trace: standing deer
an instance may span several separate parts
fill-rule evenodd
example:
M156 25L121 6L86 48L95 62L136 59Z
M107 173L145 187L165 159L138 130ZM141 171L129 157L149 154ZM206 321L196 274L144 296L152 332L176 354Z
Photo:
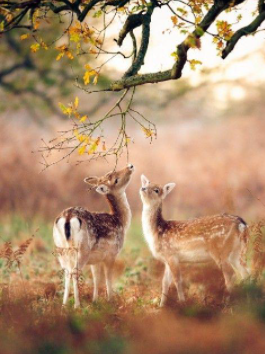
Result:
M185 300L182 284L182 279L179 264L185 262L194 263L207 262L213 260L223 272L226 288L230 292L233 285L233 278L236 270L244 280L249 274L245 260L248 238L248 227L244 220L237 216L225 214L198 218L193 220L183 221L165 220L162 215L162 200L175 188L175 183L169 183L162 187L156 184L151 183L143 174L141 177L142 185L140 193L143 204L142 221L144 236L154 257L162 261L165 265L165 270L162 282L162 294L160 306L165 306L170 285L173 281L177 289L179 301Z
M108 299L111 299L113 293L112 286L112 277L114 262L123 245L125 234L130 224L131 218L131 211L126 196L125 191L130 181L134 166L129 164L125 169L115 172L110 172L102 177L89 177L85 178L84 182L90 185L90 189L95 188L98 193L105 195L110 207L110 213L97 213L91 212L81 207L72 207L64 210L55 220L53 232L53 236L60 264L65 272L65 287L63 301L63 305L67 304L70 288L71 278L73 279L75 308L80 306L78 283L78 279L79 273L86 264L90 264L92 272L94 285L93 297L93 301L97 301L98 293L100 263L103 263L106 282L107 293Z

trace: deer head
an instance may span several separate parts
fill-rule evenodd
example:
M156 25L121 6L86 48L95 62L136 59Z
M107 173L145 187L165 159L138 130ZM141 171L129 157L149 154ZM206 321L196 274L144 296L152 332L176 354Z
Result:
M163 199L172 191L175 186L175 183L171 183L165 184L162 188L160 185L151 183L144 175L141 175L141 178L142 186L140 190L140 194L142 201L145 206L157 206L161 204Z
M127 167L119 171L113 171L108 173L102 177L96 177L94 176L85 178L84 181L86 183L90 186L90 189L95 189L99 193L105 195L111 194L116 195L124 193L130 181L132 174L134 170L134 166L132 164L128 164Z

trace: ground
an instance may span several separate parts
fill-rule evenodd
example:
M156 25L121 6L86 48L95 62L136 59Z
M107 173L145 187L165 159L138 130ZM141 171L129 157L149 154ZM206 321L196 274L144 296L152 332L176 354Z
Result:
M152 353L261 353L265 351L265 310L263 261L255 253L257 230L252 231L248 255L248 263L256 277L237 286L229 301L226 295L221 272L213 266L182 266L187 301L180 306L176 300L176 293L172 288L167 308L159 309L160 290L163 265L153 259L143 239L139 220L134 220L126 239L125 247L116 262L115 275L115 298L110 302L106 301L105 290L102 285L100 300L96 303L91 303L92 291L91 273L87 268L80 277L81 309L74 311L72 297L67 308L61 309L63 289L63 274L53 252L52 231L52 223L40 219L26 219L18 215L3 218L0 224L1 244L1 258L0 262L1 282L0 353L47 353L52 354L85 353L97 354L102 353ZM33 239L27 242L33 234Z

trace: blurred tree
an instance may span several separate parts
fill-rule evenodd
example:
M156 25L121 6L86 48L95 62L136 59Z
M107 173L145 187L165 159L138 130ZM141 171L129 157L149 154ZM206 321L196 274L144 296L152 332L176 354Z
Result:
M120 97L113 106L101 119L94 121L79 112L78 99L66 106L60 103L61 112L73 119L74 125L69 136L61 135L58 142L47 148L49 152L53 149L68 151L67 156L77 149L80 155L87 153L93 157L113 154L117 157L131 140L126 131L126 120L129 116L140 125L146 137L152 139L156 134L155 126L132 107L135 88L140 85L180 79L185 65L189 64L192 70L202 63L195 58L188 58L188 52L192 49L201 49L201 37L208 35L212 37L218 55L225 59L234 49L242 37L255 34L265 19L265 5L264 0L251 1L255 6L250 23L240 26L245 14L249 15L249 7L244 8L248 1L244 0L82 0L0 0L0 33L9 45L13 39L13 52L20 51L23 58L22 62L10 64L0 73L1 83L14 90L22 90L20 83L7 81L7 77L21 67L31 70L35 67L40 77L37 85L31 81L22 85L25 90L29 90L36 95L40 95L39 86L47 87L55 82L63 88L62 82L71 75L69 68L77 58L85 58L82 82L76 77L76 85L88 93L107 91L123 91ZM166 7L173 27L184 40L179 43L172 55L176 61L170 69L153 73L140 73L148 50L151 35L150 26L155 11ZM103 67L118 55L131 62L121 78L110 82L106 81L104 87L97 90L85 88L91 83L97 84ZM102 124L113 117L120 117L120 129L114 143L107 149L103 139ZM127 35L131 37L131 51L127 53L119 51ZM23 45L17 42L10 34L21 30L20 39ZM116 40L117 50L109 51L109 40ZM43 63L43 53L48 50L52 51L48 61ZM141 28L141 35L139 39L134 35L137 28ZM231 12L237 20L231 24ZM227 15L227 20L218 18L222 14ZM31 53L29 54L24 43L28 43ZM38 63L32 58L33 54L38 56ZM48 67L53 69L50 74L44 69ZM122 23L118 31L117 19ZM101 23L101 27L95 25L95 20ZM57 65L63 59L63 65ZM216 29L212 32L213 23ZM49 98L44 94L44 100ZM233 29L236 24L237 30Z
M19 96L23 95L23 100L20 99L19 106L23 105L30 110L35 110L38 104L46 107L56 114L62 114L56 103L56 98L69 95L73 90L73 84L74 76L71 70L67 67L59 65L54 59L56 50L53 48L42 53L32 53L20 38L19 33L13 31L5 33L0 43L0 59L2 64L0 71L0 86L2 89L2 96L7 91ZM59 35L60 31L60 26L56 25L53 29L53 35ZM1 109L10 104L9 100L2 100L1 105ZM51 34L48 32L45 37L47 41ZM71 64L76 67L76 60ZM13 106L17 103L14 99Z

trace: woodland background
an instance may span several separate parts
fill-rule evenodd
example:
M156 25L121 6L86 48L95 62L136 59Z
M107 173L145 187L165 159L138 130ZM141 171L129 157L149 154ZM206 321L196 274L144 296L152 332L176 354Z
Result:
M71 304L65 314L60 311L63 287L61 270L53 253L52 230L53 220L62 209L72 205L79 205L92 210L103 210L107 207L104 199L94 192L87 193L83 180L86 176L104 174L113 168L112 159L78 163L80 158L74 156L43 171L42 158L38 151L43 144L41 139L47 141L55 136L57 131L67 129L69 123L59 110L58 101L69 102L78 94L82 110L92 116L99 116L117 99L116 94L88 96L70 84L73 72L79 67L74 64L72 73L65 71L63 65L53 64L50 53L32 56L18 69L7 75L0 74L1 110L0 143L0 227L1 257L0 262L1 282L0 353L6 353L129 353L261 353L265 351L264 252L265 175L264 104L265 79L261 73L265 60L265 51L260 49L238 60L231 60L223 66L200 71L199 79L193 82L188 75L176 83L144 86L137 90L134 106L157 125L158 137L151 144L133 123L128 121L131 139L129 161L137 167L128 191L128 199L133 212L133 222L126 239L125 247L116 264L115 281L116 299L110 304L104 300L106 290L102 289L102 300L96 304L91 304L92 283L89 269L85 270L80 280L82 310L74 312ZM241 215L251 226L251 239L248 256L248 263L256 280L237 287L230 303L224 301L224 284L219 270L212 267L191 266L183 268L188 300L183 306L176 304L174 290L167 310L158 310L162 265L153 259L143 239L141 227L141 204L139 193L141 172L152 181L160 183L175 182L178 186L165 202L164 215L169 218L185 219L210 214L226 212ZM18 37L11 35L1 41L0 61L16 62L18 53L27 50ZM108 136L116 133L117 125L113 120L107 127ZM119 161L120 168L128 161L124 155ZM108 72L99 80L108 80L112 73ZM35 64L29 66L31 59Z

